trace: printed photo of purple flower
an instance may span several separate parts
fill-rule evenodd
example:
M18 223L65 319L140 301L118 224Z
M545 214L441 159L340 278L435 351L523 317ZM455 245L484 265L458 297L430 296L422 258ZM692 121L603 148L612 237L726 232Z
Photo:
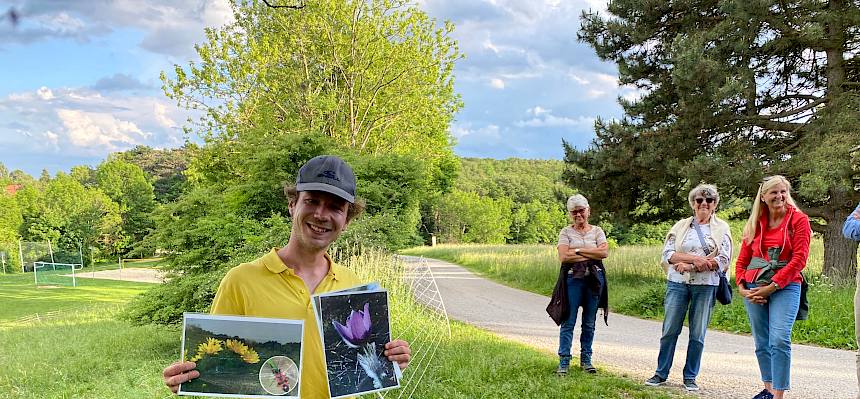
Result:
M335 293L317 296L314 304L318 315L326 362L327 375L330 396L335 399L399 387L399 382L394 370L396 365L384 356L384 344L391 341L387 291L371 291Z
M369 303L365 303L363 310L357 311L353 310L347 318L346 325L340 324L337 320L332 320L332 324L344 343L351 348L358 348L369 338L371 329L371 323L369 307Z

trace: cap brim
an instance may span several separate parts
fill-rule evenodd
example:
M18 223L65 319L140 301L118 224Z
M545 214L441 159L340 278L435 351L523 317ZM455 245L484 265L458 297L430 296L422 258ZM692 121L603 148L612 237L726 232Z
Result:
M354 203L355 199L354 196L339 188L325 183L319 183L313 182L311 183L300 183L296 185L296 190L300 192L303 191L321 191L329 193L337 196L342 198L350 203Z

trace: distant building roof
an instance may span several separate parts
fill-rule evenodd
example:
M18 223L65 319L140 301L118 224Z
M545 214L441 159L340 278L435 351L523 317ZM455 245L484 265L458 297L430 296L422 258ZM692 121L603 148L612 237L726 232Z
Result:
M17 184L8 184L10 185L6 185L5 190L7 194L13 195L24 186Z

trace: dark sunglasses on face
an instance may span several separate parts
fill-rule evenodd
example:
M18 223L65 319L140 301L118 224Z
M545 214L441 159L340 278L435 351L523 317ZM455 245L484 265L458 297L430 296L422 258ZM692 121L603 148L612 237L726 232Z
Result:
M702 204L703 201L708 202L706 203L710 204L716 201L715 200L714 198L703 198L699 197L701 198L696 198L695 201L698 204Z
M574 210L570 210L570 213L573 215L584 215L584 212L585 214L587 208L582 208L584 209Z

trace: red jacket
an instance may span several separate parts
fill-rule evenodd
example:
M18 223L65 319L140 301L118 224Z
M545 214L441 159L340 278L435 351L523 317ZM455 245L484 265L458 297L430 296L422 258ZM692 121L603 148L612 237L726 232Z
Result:
M798 209L790 205L786 205L787 210L785 223L787 227L783 234L783 244L779 260L788 262L787 265L777 271L772 280L781 287L785 287L792 282L801 283L801 273L806 265L809 253L809 248L811 237L811 229L808 216ZM744 239L736 263L736 269L735 274L737 283L746 282L753 282L759 270L746 270L752 257L759 257L768 260L767 251L762 244L762 237L768 223L768 212L765 208L759 220L759 226L752 242L748 243Z

